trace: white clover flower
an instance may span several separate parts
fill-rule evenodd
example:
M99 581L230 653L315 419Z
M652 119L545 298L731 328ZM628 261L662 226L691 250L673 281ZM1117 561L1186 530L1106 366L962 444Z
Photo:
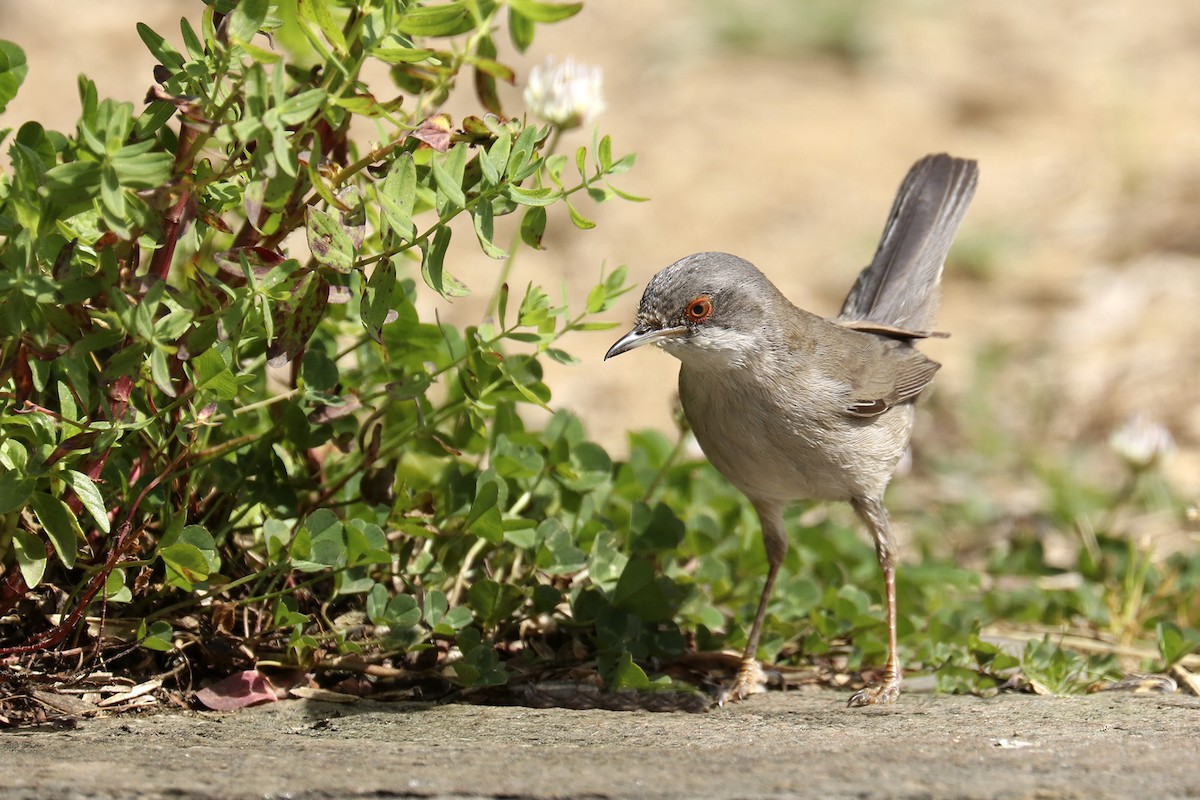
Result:
M529 110L537 116L565 130L592 123L605 109L602 93L603 73L601 67L578 64L569 57L560 65L552 57L548 57L544 65L532 67L524 94L524 99Z
M1110 435L1109 444L1115 453L1122 458L1131 469L1138 471L1147 469L1157 464L1173 447L1173 440L1171 434L1162 424L1139 412L1131 417Z

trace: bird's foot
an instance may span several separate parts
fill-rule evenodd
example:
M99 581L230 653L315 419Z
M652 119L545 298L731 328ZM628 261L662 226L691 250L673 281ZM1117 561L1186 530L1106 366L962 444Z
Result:
M863 689L851 696L847 704L848 707L859 707L871 705L883 705L895 702L899 696L901 681L899 676L886 677L880 685Z
M722 690L718 697L718 704L723 706L728 702L732 702L744 699L753 694L767 691L768 677L757 660L752 659L742 661L735 680L732 685Z

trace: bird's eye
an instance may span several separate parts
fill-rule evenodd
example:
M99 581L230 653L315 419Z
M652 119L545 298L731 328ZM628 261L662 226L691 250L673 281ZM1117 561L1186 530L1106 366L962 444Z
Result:
M713 312L713 308L711 298L707 295L701 295L689 301L685 309L685 315L688 321L695 323L703 322L711 316Z

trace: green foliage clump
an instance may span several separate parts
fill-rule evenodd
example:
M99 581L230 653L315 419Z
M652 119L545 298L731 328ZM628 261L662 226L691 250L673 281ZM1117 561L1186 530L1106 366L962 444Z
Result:
M609 182L634 164L599 133L568 156L558 152L561 130L503 110L500 86L516 76L500 59L499 29L523 52L541 27L575 15L581 4L524 0L453 0L423 5L395 0L209 0L198 24L181 21L182 51L144 25L138 31L160 65L143 109L99 97L90 79L80 77L81 118L73 132L50 131L33 121L1 132L11 167L0 184L0 656L44 655L67 643L189 666L193 677L271 663L343 674L381 660L458 686L491 688L562 665L591 664L614 689L674 687L658 667L692 649L741 648L767 567L749 504L708 465L683 457L686 434L631 433L628 459L616 463L566 411L551 412L543 362L574 363L563 339L611 325L598 320L628 288L623 268L602 275L577 313L536 284L514 293L503 278L521 250L540 247L551 214L591 229L581 202L631 198ZM1013 684L1068 692L1121 672L1115 658L1066 652L1054 632L1086 630L1130 646L1152 637L1158 648L1141 662L1179 666L1196 650L1200 609L1170 604L1171 593L1194 597L1200 560L1153 561L1118 531L1103 531L1079 551L1072 584L1046 565L1038 536L1008 536L971 569L936 551L899 572L900 642L910 671L931 673L941 690L982 692ZM844 515L795 511L788 524L798 529L770 605L760 655L770 662L802 661L840 675L882 663L886 642L875 553ZM419 312L421 301L469 292L451 267L464 246L496 259L500 276L483 320L458 327ZM1048 470L1046 525L1068 530L1090 512L1135 500ZM970 496L923 517L917 526L995 526L994 506ZM0 41L0 112L18 90L27 68L20 47ZM479 111L455 123L439 109L469 75ZM996 460L1006 443L980 425L975 451ZM1037 636L1005 642L995 620ZM368 70L389 75L389 87L367 85Z
M335 617L359 609L393 651L413 651L437 639L456 641L463 657L457 676L470 684L503 678L484 652L522 618L555 612L599 532L597 487L611 472L610 458L564 413L539 434L528 431L519 409L549 403L541 360L574 361L558 342L573 331L609 327L593 319L627 289L622 269L603 276L575 315L536 285L514 294L500 281L487 320L460 328L422 319L416 307L423 292L452 298L469 290L447 267L465 232L487 255L507 264L520 248L540 248L549 215L562 206L578 229L591 228L577 197L601 202L621 193L607 181L632 166L633 156L614 157L608 136L564 157L555 128L502 110L497 82L514 82L514 71L497 60L501 21L517 49L527 49L538 27L574 15L581 4L516 0L417 4L245 0L208 4L198 25L181 21L181 51L145 25L138 32L159 63L144 109L99 97L90 79L80 77L80 123L66 134L29 122L5 133L12 170L0 183L0 323L4 385L0 400L2 606L71 616L68 625L18 625L33 650L59 643L82 614L104 610L110 635L135 622L130 635L154 651L185 649L213 634L237 634L304 664L330 651L361 651ZM465 78L471 77L481 112L455 124L437 110ZM0 97L11 100L25 72L20 48L4 43ZM380 66L392 77L390 91L366 85L364 73ZM189 632L178 624L186 608L208 617ZM352 127L370 125L379 143L364 148ZM506 216L514 218L509 245L498 244Z

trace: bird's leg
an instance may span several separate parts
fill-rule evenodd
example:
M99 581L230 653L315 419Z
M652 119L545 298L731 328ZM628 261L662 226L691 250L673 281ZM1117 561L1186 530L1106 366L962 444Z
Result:
M751 694L765 690L766 678L757 659L757 649L769 601L778 572L786 554L788 546L782 518L782 509L777 506L755 503L761 525L769 569L736 679L734 685L722 693L721 702L743 699Z
M900 693L901 677L897 654L897 638L895 584L895 573L897 558L897 547L889 525L887 513L881 499L854 498L851 502L854 509L870 531L875 545L878 561L883 573L885 590L884 595L885 612L888 629L888 653L882 683L877 686L864 689L854 694L847 703L851 707L895 702Z

